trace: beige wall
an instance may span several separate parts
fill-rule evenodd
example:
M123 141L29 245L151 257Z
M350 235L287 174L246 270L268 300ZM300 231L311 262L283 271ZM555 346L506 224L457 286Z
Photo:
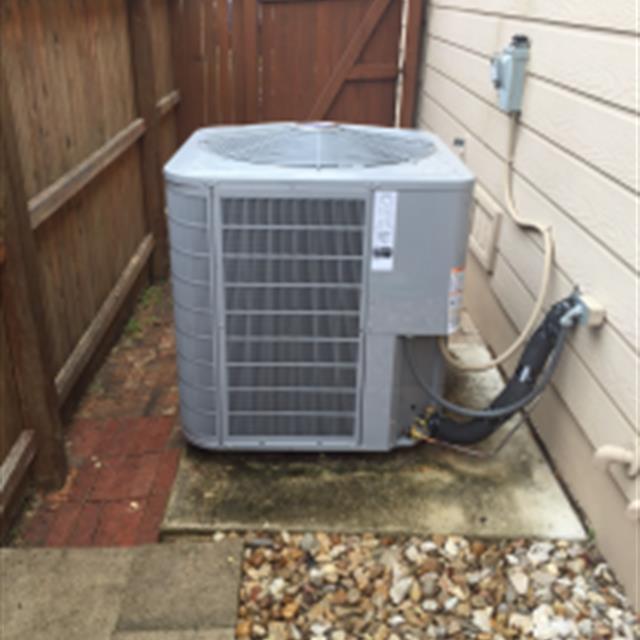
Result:
M592 463L594 449L605 444L638 447L638 336L637 293L638 280L636 207L638 203L637 20L634 0L429 0L418 125L437 133L448 144L457 136L466 140L465 159L478 178L475 234L485 243L494 213L502 210L508 117L496 108L495 93L489 79L489 58L519 32L533 41L515 160L514 193L521 214L553 225L556 243L556 261L548 302L561 298L577 284L606 306L608 320L600 330L580 328L574 333L550 389L534 411L534 422L571 491L592 521L600 547L638 604L639 526L624 514L629 500L640 498L638 482L630 480L620 466L603 472ZM483 334L496 353L507 346L525 322L535 297L542 266L541 241L534 235L523 233L503 214L493 261L471 254L468 261L467 306Z

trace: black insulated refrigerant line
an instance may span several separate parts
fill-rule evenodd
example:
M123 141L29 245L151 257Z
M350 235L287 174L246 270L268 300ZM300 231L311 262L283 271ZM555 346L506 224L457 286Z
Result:
M573 294L553 305L537 329L528 340L514 373L501 392L485 410L471 409L449 402L438 394L420 378L405 340L405 355L413 376L426 393L434 409L423 428L425 436L456 445L467 445L479 442L492 434L512 416L522 410L540 395L549 383L559 361L569 330L577 324L582 314L582 307L577 295ZM457 419L448 414L454 414L467 420Z

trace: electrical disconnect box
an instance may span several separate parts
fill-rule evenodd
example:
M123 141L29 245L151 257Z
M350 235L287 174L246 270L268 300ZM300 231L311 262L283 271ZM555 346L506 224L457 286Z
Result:
M509 45L501 52L495 55L491 61L491 79L498 92L499 108L508 113L521 112L526 65L529 58L530 41L526 35L515 35Z

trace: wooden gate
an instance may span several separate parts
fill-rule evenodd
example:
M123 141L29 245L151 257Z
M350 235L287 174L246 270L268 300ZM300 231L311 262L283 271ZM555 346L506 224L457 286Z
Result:
M388 125L396 124L396 109L400 125L411 126L413 122L423 4L422 0L220 0L213 3L202 0L177 3L175 19L176 65L182 98L180 109L180 127L183 138L196 128L207 124L283 120L333 120ZM401 28L406 3L405 29Z

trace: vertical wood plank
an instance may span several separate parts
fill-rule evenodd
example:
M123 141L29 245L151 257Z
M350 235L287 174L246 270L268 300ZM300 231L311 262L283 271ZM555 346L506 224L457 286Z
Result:
M233 0L231 8L232 31L231 38L232 73L233 93L233 101L232 123L240 123L244 121L246 111L245 102L245 85L243 76L244 62L244 8L241 0Z
M181 144L187 137L185 122L187 100L185 98L186 94L184 84L185 78L190 71L190 67L187 63L185 52L184 39L186 31L184 25L184 3L180 0L168 0L168 7L171 41L171 53L175 86L180 93L181 99L174 111L176 120L177 144Z
M154 62L152 40L152 8L150 0L128 0L129 23L134 81L137 106L139 115L145 120L146 130L141 142L143 188L147 225L155 240L155 248L152 260L152 275L154 279L166 277L168 273L168 253L167 230L164 212L162 178L159 156L159 118L156 108L156 95Z
M220 107L220 123L230 123L233 118L232 110L233 104L233 97L231 89L230 70L229 66L230 52L230 24L231 14L226 0L219 0L217 4L216 16L217 48L217 61L216 70L218 74L218 79L216 83Z
M418 76L418 68L423 30L424 0L409 0L407 20L405 50L405 60L403 72L403 77L400 118L400 127L413 127L415 123Z
M259 116L259 108L258 101L259 97L258 84L259 80L258 69L258 9L257 0L244 0L243 14L244 40L244 64L242 70L244 72L245 84L245 118L246 122L255 122Z
M35 478L39 484L48 488L58 487L63 483L67 469L62 426L58 408L58 399L54 388L46 332L43 323L44 318L36 247L30 226L20 160L6 84L0 70L0 140L0 216L4 218L6 241L6 263L2 273L3 305L8 342L25 427L33 430L36 436L38 450L34 465Z

